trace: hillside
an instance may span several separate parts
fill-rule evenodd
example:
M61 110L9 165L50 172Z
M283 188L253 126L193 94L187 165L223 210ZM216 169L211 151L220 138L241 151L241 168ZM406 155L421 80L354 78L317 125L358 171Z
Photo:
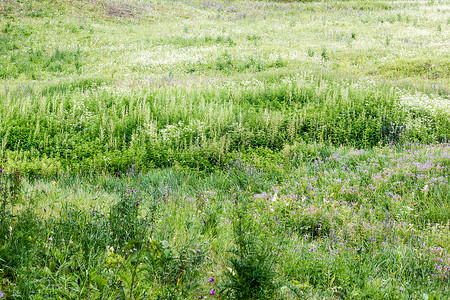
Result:
M343 1L111 0L2 0L0 7L0 295L13 299L85 298L90 299L305 299L442 299L450 296L450 211L449 158L450 118L450 7L448 1Z

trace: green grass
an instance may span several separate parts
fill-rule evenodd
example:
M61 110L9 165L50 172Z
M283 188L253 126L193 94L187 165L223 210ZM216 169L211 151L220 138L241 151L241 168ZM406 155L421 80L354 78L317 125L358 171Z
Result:
M1 150L6 159L5 168L21 167L26 173L51 175L58 172L73 171L91 172L93 164L97 172L107 171L111 172L124 171L134 158L140 169L145 170L155 167L175 166L212 170L223 167L233 154L240 151L263 148L280 155L283 148L296 142L321 142L334 145L349 145L357 147L371 147L383 142L419 141L424 142L444 141L450 134L448 106L438 107L420 107L420 102L404 102L400 99L416 99L420 94L408 96L385 87L313 75L280 76L273 78L266 75L259 80L243 84L237 80L219 88L192 87L155 87L151 89L140 89L114 90L104 85L107 81L99 79L88 79L61 84L45 86L39 90L29 86L16 88L3 95L2 126L3 141ZM236 72L232 63L226 64L223 57L217 64L231 72ZM427 98L431 104L439 98Z
M92 1L5 0L0 6L0 294L7 299L87 298L92 299L197 299L203 297L222 299L440 299L449 298L450 232L449 150L450 122L448 32L448 6L445 1L209 1L96 0Z
M385 147L367 151L357 151L351 148L323 148L319 145L315 147L305 146L290 151L296 158L283 163L276 162L262 170L237 157L223 172L200 176L194 171L162 170L136 176L130 175L55 178L53 182L42 180L21 182L21 195L4 215L2 224L7 224L2 251L5 272L14 272L16 286L3 285L15 297L29 297L33 290L38 298L80 294L84 297L124 297L134 293L134 297L197 297L214 289L217 294L246 298L253 293L259 298L316 297L373 298L383 294L393 298L421 297L425 294L437 297L448 297L448 270L442 269L448 262L448 222L449 218L448 145L406 145L400 149ZM3 185L10 186L3 195L7 201L11 199L14 174L3 173ZM134 251L126 256L122 249ZM65 292L57 288L66 283ZM18 253L16 245L24 245ZM207 282L214 275L215 283ZM12 280L4 273L5 280Z

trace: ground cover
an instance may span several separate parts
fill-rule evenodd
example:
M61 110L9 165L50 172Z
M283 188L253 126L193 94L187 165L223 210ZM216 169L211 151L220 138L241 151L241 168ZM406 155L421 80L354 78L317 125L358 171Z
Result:
M450 131L449 4L445 1L309 1L301 2L96 0L90 1L4 0L0 5L0 295L7 298L195 299L200 298L237 299L440 299L450 297L449 144Z

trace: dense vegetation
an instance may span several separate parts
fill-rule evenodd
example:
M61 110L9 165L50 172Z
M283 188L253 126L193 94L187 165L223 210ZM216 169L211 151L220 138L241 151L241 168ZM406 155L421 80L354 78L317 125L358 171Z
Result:
M32 299L194 299L198 298L243 299L440 299L450 297L450 144L450 108L449 9L447 1L300 1L296 2L250 1L96 0L91 1L5 0L0 7L0 297Z

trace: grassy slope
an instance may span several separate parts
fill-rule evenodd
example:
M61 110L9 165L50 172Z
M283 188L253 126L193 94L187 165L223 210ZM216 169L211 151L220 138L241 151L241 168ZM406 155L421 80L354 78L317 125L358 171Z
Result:
M448 55L445 51L448 27L443 18L448 10L444 4L427 5L414 2L341 2L331 5L327 2L295 3L148 2L144 1L113 2L57 1L10 1L3 4L1 74L3 85L0 130L2 137L2 156L13 166L19 165L28 173L52 174L64 171L88 171L92 164L101 171L123 171L135 156L140 169L178 164L184 167L196 167L207 170L224 165L229 154L243 149L264 147L279 153L287 141L323 142L364 147L399 138L381 134L383 127L405 127L403 139L422 142L445 141L449 135L448 116ZM417 89L430 96L415 95Z
M405 144L407 139L420 142L444 141L450 134L448 26L446 2L360 1L295 3L196 1L6 1L0 3L0 44L0 127L2 171L3 199L0 258L0 291L11 297L39 298L72 297L97 298L196 298L214 291L225 300L238 290L259 298L446 298L449 294L449 167L448 144L429 145ZM31 176L21 181L20 196L16 197L14 168ZM138 172L152 170L134 177L124 175L134 158ZM371 148L380 141L404 145ZM402 124L408 129L399 136L392 132ZM136 248L140 250L129 256L123 253ZM92 176L75 175L79 170Z
M336 71L357 76L373 76L377 79L409 79L413 82L432 83L445 89L449 84L448 54L445 50L447 41L448 24L444 18L448 10L444 3L430 6L417 2L395 2L388 4L377 2L360 3L352 1L333 4L317 2L302 4L289 4L258 2L254 3L240 2L230 4L217 2L203 3L161 2L157 4L146 1L127 1L122 3L106 1L71 1L69 5L63 1L51 2L24 1L22 5L11 5L12 9L2 21L4 27L7 22L19 25L18 30L32 29L19 50L42 49L50 53L56 48L71 50L81 49L84 56L82 73L87 77L116 76L120 80L135 81L149 77L159 79L170 74L181 81L201 77L209 77L214 74L186 74L186 67L215 58L226 51L231 55L275 60L280 56L289 63L286 69L295 70L301 68ZM230 37L234 44L215 42L219 37ZM325 64L321 58L324 48L328 60ZM47 71L35 76L48 77ZM29 17L40 12L43 17ZM29 79L31 74L24 74L23 79ZM205 42L204 37L213 39Z

